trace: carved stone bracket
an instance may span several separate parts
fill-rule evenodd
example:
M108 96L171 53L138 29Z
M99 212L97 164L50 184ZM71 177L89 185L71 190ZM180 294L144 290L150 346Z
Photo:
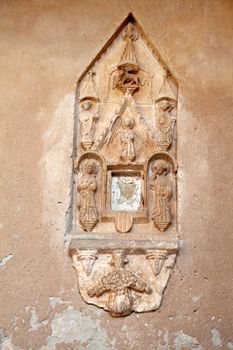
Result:
M113 316L124 316L129 315L133 311L137 312L155 310L160 306L165 288L169 278L171 268L174 264L178 250L178 246L177 242L163 242L163 244L156 242L152 242L153 249L146 249L147 245L141 242L129 248L129 242L119 242L115 245L116 249L112 248L110 242L100 242L99 246L94 250L77 249L76 246L86 244L73 240L71 244L70 253L73 259L74 265L78 279L80 292L83 298L87 303L94 304L107 310ZM148 260L151 268L147 270L147 260ZM89 246L95 243L85 242ZM95 269L92 268L95 262ZM127 245L128 248L122 248Z

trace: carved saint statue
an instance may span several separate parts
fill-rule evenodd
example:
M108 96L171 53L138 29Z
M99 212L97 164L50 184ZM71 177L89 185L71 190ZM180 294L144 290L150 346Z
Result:
M168 150L170 147L172 143L173 134L174 126L176 118L171 114L171 112L175 106L175 102L170 100L165 100L165 99L158 102L158 106L159 114L156 121L157 130L158 138L159 145L162 150Z
M81 140L81 143L85 150L86 149L90 149L94 141L94 137L95 125L99 118L99 111L96 105L96 102L91 100L92 99L86 99L88 100L83 100L80 104L80 114L79 118L80 122Z
M118 132L120 136L122 148L121 153L121 157L123 160L127 160L132 161L135 159L135 154L133 142L134 140L134 133L132 129L134 128L135 123L133 119L131 118L125 118L122 122L122 129L118 131Z
M97 190L97 182L96 178L97 168L96 162L92 160L88 160L84 165L84 168L82 173L78 179L77 186L77 190L79 193L79 200L78 204L79 214L79 219L82 226L85 231L91 231L95 225L98 219L98 212L96 207L95 194Z
M121 148L121 152L120 157L122 160L131 162L131 161L135 160L134 140L135 134L135 133L133 129L135 125L134 119L133 118L129 116L122 118L118 116L110 127L110 132L106 141L105 141L107 144L111 142L115 137L119 137L120 138Z
M172 187L170 181L167 176L170 170L169 164L164 160L157 160L152 167L153 174L150 180L150 188L154 193L154 207L153 211L152 218L156 227L161 231L163 231L171 224L172 220L171 200L172 196Z
M109 293L108 302L108 309L112 316L125 316L130 314L132 310L132 306L133 302L132 297L130 293L130 289L140 292L144 292L148 294L152 294L152 290L146 282L140 277L135 273L129 269L124 268L124 266L128 261L123 251L121 250L112 252L112 257L111 264L114 268L113 271L102 277L100 281L96 283L94 287L88 291L89 296L93 297L96 296L98 297L107 291Z

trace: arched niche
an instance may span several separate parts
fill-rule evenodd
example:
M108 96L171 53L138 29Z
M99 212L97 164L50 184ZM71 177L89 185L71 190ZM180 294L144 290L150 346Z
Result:
M169 153L165 152L155 152L148 158L145 164L145 171L147 182L146 188L147 190L147 203L149 220L153 221L156 229L162 232L167 229L172 228L176 226L176 214L177 188L176 181L177 163Z
M101 214L103 210L105 194L106 186L106 166L105 161L102 155L97 152L93 151L89 151L82 154L79 158L74 167L76 175L76 184L77 192L76 209L75 213L76 219L79 215L79 220L76 220L76 225L81 227L86 231L91 231L94 226L101 220ZM82 215L80 215L82 210L82 206L85 205L85 199L82 198L86 196L90 196L89 202L90 201L94 202L93 203L96 218L95 223L83 223ZM89 186L94 186L93 193L88 192L88 180L90 184ZM89 175L87 166L91 167L92 165L93 169ZM84 192L87 191L87 193Z

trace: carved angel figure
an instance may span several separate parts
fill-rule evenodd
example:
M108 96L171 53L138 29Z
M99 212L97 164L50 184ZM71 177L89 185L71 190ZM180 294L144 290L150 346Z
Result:
M162 150L168 150L170 147L172 143L173 131L176 118L172 115L171 116L171 111L172 111L175 105L173 101L167 100L161 100L158 104L159 113L158 117L156 121L157 130L158 138L159 145Z
M84 148L85 149L89 149L92 145L94 141L94 137L95 125L99 118L99 111L96 111L96 103L93 101L89 99L90 100L85 100L80 103L80 118L79 116L80 123L81 139L81 143Z
M84 165L83 173L81 175L78 179L77 186L77 190L79 193L79 200L78 204L79 212L79 219L81 224L85 231L91 231L95 225L98 219L98 212L96 207L95 194L97 190L97 183L96 179L97 167L95 161L89 159Z
M132 298L130 293L130 289L140 292L144 292L148 294L152 294L152 290L146 282L134 272L128 269L125 269L124 266L128 261L123 251L114 251L112 255L111 265L115 268L113 271L102 277L100 281L96 283L94 287L88 291L89 296L93 297L96 296L98 297L107 291L109 293L108 302L108 308L112 316L125 316L131 313L132 309Z
M121 151L120 158L125 161L131 162L135 160L136 156L135 152L134 143L135 136L137 136L144 144L146 141L146 137L143 136L143 134L140 134L134 130L135 122L133 118L131 116L123 117L118 116L114 121L110 127L110 132L108 137L105 142L108 144L109 143L113 141L113 139L119 137L121 145Z
M170 181L167 177L167 175L170 171L170 167L168 163L164 160L157 160L152 167L152 171L153 173L152 177L150 181L150 188L154 193L154 207L152 217L155 225L160 231L164 231L169 225L172 221L171 199L172 197L172 187Z
M122 129L118 131L118 133L120 136L122 148L121 154L121 158L124 160L126 160L133 161L135 158L134 143L133 145L134 138L134 134L133 130L132 130L135 124L134 120L131 118L125 118L122 122Z

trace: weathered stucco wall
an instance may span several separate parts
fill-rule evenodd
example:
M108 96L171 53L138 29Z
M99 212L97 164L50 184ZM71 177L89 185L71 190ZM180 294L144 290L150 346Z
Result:
M14 349L112 349L225 349L233 349L233 314L232 297L233 291L232 272L233 268L232 209L232 153L233 149L232 96L232 48L233 22L232 1L170 0L120 1L69 0L7 1L1 0L0 7L1 82L0 86L1 106L1 208L0 285L0 347L5 350ZM76 80L131 10L166 62L179 83L178 137L179 180L179 229L183 244L160 310L155 312L114 319L102 310L85 304L78 294L77 281L64 239L68 220L70 201L73 111Z

